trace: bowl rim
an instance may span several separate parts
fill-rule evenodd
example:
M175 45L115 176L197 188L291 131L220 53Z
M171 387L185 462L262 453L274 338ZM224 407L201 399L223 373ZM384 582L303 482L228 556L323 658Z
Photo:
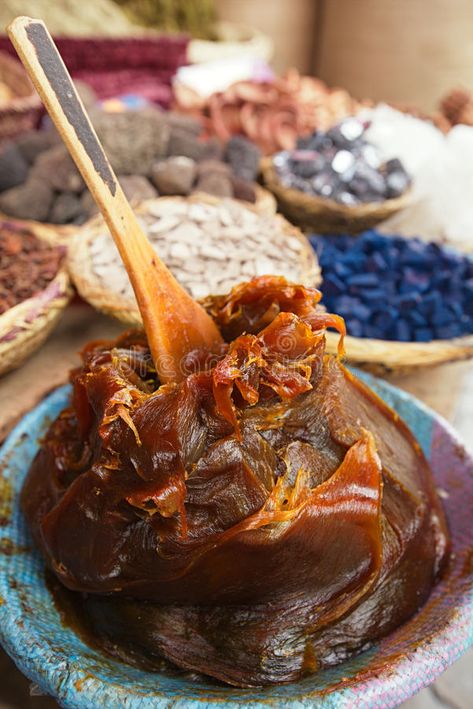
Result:
M355 695L352 689L362 685L364 691L380 678L391 687L402 686L405 682L404 670L415 662L416 657L407 655L393 662L388 670L382 669L380 673L363 681L340 686L324 694L309 687L304 687L305 681L285 686L289 688L300 687L294 694L271 696L277 687L266 688L267 695L250 699L247 691L228 687L228 697L222 694L214 695L209 691L206 697L188 694L181 689L177 698L161 692L146 697L125 687L122 697L112 694L121 686L110 680L106 705L112 709L125 706L130 708L175 707L182 709L194 709L206 705L215 709L229 709L238 705L245 706L248 701L256 709L270 706L289 707L294 705L338 709L352 707L354 698L357 707L370 709L375 705L363 695ZM79 709L89 709L97 706L97 699L102 691L108 692L104 681L96 677L90 682L75 668L72 660L63 659L60 667L53 667L50 660L43 664L43 654L28 654L32 643L25 629L19 629L17 619L8 613L8 599L0 598L0 642L21 671L47 693L52 694L64 706ZM434 668L429 673L417 672L409 696L428 685L451 664L460 657L473 642L473 600L471 592L462 596L456 607L460 611L450 623L445 625L437 635L437 645L430 639L419 644L419 649L431 653L435 660ZM41 429L61 410L70 391L70 385L64 385L51 393L24 417L9 435L0 452L0 465L4 471L25 442L25 435L35 427ZM356 371L357 376L383 396L387 395L389 406L394 402L413 406L432 423L436 422L473 470L473 456L466 451L458 435L450 424L424 404L411 395L388 383L363 372ZM467 643L460 647L454 630L460 622L467 625L468 633ZM0 556L0 574L8 565L8 556ZM386 709L397 706L384 697L381 706ZM32 443L35 452L38 446L36 438ZM61 654L62 648L56 648L56 654ZM17 493L12 503L19 501ZM60 676L66 669L66 679ZM366 653L361 653L358 658L366 657ZM375 646L368 653L377 651Z

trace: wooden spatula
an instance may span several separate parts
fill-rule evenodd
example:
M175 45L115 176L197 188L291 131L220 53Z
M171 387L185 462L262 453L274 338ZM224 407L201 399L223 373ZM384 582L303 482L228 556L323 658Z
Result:
M161 382L166 383L181 380L184 376L181 363L186 354L195 349L204 348L212 350L222 341L219 331L207 313L179 284L158 256L140 227L111 167L59 53L44 23L27 17L17 17L6 30L18 54L107 223L128 273L139 306L152 356Z

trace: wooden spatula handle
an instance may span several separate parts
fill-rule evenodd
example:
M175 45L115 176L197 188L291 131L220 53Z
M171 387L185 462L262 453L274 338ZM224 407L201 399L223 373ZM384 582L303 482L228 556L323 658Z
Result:
M27 17L17 17L6 30L16 50L106 221L125 265L137 299L154 361L162 382L177 381L184 377L179 364L189 351L203 347L210 349L221 342L220 333L209 316L178 283L157 255L140 226L119 184L59 53L44 23Z

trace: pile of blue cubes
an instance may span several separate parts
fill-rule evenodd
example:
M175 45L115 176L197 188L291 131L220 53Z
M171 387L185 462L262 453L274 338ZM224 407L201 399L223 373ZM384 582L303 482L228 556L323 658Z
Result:
M318 256L323 276L322 290L323 296L322 302L328 311L344 316L350 336L408 342L426 342L437 339L449 339L473 333L473 259L448 247L415 239L406 239L395 236L387 236L370 229L358 236L344 235L310 235L309 239Z

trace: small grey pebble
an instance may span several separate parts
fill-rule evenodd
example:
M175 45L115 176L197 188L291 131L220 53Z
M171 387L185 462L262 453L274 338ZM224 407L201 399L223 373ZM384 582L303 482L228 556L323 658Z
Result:
M152 167L151 177L153 182L161 195L189 195L196 176L196 164L192 159L182 156L176 156L157 163Z
M122 176L117 176L124 193L128 200L145 200L154 198L158 196L157 190L153 186L147 178L141 175L126 175Z
M19 136L15 141L17 147L27 162L32 165L41 153L56 145L60 144L60 137L55 129L51 128L47 130L31 130Z
M51 208L48 218L48 221L54 224L66 224L74 221L79 217L84 215L80 197L76 194L69 192L63 192L56 197Z
M30 175L47 183L55 190L59 192L66 191L79 193L83 192L85 188L85 184L75 164L64 145L61 144L41 153L35 162L31 170Z
M13 188L0 194L0 210L4 212L9 216L21 219L30 219L40 221L46 221L54 198L54 192L48 183L42 180L30 176L28 180L23 184Z
M227 197L233 197L233 188L231 178L222 174L216 173L209 173L200 177L195 185L194 190L196 192L204 192L215 196L224 198Z
M25 159L15 144L10 142L7 142L0 146L0 192L16 187L26 181L28 173L28 165Z

